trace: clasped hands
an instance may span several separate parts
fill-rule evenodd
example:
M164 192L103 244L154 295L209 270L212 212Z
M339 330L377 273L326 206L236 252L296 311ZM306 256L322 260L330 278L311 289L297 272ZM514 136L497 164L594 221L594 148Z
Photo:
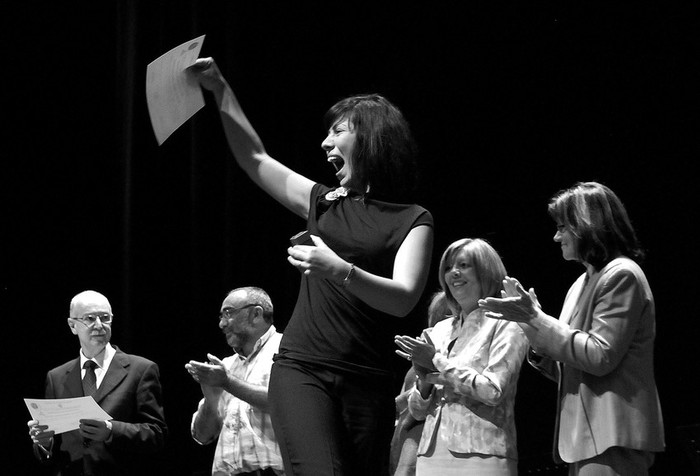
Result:
M536 317L540 308L539 302L533 288L527 292L517 279L507 276L503 281L504 290L501 291L502 298L489 297L478 300L479 307L485 310L485 316L491 318L527 323Z

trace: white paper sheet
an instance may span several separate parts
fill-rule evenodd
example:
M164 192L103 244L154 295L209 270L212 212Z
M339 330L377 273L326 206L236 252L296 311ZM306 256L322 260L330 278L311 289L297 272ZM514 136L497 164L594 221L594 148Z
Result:
M85 396L83 397L61 399L24 399L26 405L33 419L38 421L42 425L48 425L48 429L53 431L57 434L77 429L79 428L79 419L112 420L111 416L101 408L91 396Z
M146 92L148 108L152 124L159 146L178 128L204 106L204 100L201 88L197 81L190 78L185 69L193 64L199 56L205 34L177 47L162 55L147 66L146 79Z

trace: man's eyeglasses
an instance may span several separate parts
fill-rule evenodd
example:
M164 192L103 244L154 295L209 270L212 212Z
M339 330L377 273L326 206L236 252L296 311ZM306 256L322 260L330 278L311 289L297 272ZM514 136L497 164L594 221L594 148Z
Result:
M218 316L219 320L224 319L228 320L233 318L236 313L244 309L259 305L254 303L243 306L239 308L230 308L232 307L225 308L220 312Z
M102 314L88 314L81 317L71 317L71 319L77 320L83 324L87 327L91 327L95 325L98 318L102 324L110 324L113 318L112 314L104 313Z

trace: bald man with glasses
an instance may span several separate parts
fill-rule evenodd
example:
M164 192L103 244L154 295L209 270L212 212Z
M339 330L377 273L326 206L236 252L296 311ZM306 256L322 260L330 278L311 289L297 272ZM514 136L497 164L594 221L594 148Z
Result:
M126 475L133 476L151 474L153 467L147 464L154 454L163 448L167 432L162 405L162 396L158 367L154 362L139 356L125 353L110 344L113 320L112 308L107 298L96 291L83 291L71 300L68 324L72 333L78 337L80 348L79 357L47 372L45 398L70 398L90 395L114 419L108 420L81 419L79 429L57 435L45 425L35 419L28 422L29 434L34 446L34 454L45 464L51 466L52 472L63 476L114 475Z
M218 318L218 325L235 354L222 360L211 354L207 354L208 362L191 361L184 366L195 381L200 384L203 396L192 419L191 428L192 437L199 444L206 445L218 439L212 469L212 476L270 476L283 474L283 465L279 447L272 428L268 405L268 383L274 356L277 352L282 335L276 331L273 321L273 306L268 294L262 289L254 287L245 287L232 290L223 301Z

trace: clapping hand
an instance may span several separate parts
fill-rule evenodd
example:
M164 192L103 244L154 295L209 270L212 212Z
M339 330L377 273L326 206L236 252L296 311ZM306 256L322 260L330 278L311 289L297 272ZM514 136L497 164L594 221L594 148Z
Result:
M401 349L395 351L397 355L412 362L414 368L419 376L429 372L434 371L434 366L432 360L436 352L435 346L430 338L429 334L424 332L420 338L415 338L408 336L395 336L395 344Z
M486 310L485 315L490 318L503 319L518 322L528 322L537 316L538 311L540 307L537 297L533 288L528 291L515 278L507 277L503 281L504 289L501 293L502 297L500 298L489 297L479 300L479 307Z
M207 354L209 361L208 363L200 362L192 360L184 366L195 381L203 385L214 387L223 387L228 379L227 371L221 360L212 354Z

